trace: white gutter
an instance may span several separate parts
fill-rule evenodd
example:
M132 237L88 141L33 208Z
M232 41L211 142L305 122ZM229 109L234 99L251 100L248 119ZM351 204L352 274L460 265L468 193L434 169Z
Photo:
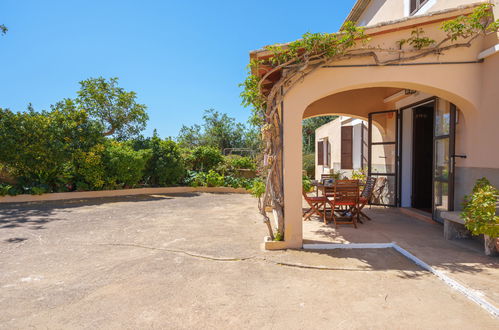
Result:
M499 44L496 44L496 45L485 50L480 53L479 54L477 58L480 60L486 58L495 54L499 52Z

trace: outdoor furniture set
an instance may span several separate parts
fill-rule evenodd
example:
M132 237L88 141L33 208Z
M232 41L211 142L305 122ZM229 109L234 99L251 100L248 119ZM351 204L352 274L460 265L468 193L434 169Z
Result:
M357 229L357 223L362 223L361 217L371 220L362 210L370 201L373 195L377 180L373 177L367 177L365 182L360 182L360 180L334 180L326 175L322 175L321 182L315 181L311 183L316 187L315 192L315 196L309 196L307 192L303 190L303 196L310 208L303 213L304 221L309 220L315 214L321 217L326 225L331 219L336 227L340 224L351 224Z

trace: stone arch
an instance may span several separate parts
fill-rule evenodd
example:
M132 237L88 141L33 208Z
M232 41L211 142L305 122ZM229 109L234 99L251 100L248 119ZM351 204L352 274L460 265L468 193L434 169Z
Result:
M284 164L285 228L286 246L299 249L302 245L301 206L301 183L302 149L301 144L302 138L301 123L302 119L312 116L333 113L344 113L349 116L356 115L366 118L366 113L362 114L336 110L309 112L312 108L326 98L345 93L373 88L381 88L410 89L419 91L445 99L453 103L468 117L478 110L480 103L480 68L478 64L455 65L454 70L449 70L449 65L366 67L322 68L306 77L286 92L283 104L283 160Z

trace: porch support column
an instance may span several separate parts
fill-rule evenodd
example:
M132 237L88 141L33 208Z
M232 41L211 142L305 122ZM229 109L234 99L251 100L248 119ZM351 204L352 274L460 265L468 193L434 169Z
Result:
M284 211L285 231L284 235L286 248L302 248L302 152L302 115L304 110L297 103L287 102L284 105L283 128L283 163L284 173L283 177L284 183Z

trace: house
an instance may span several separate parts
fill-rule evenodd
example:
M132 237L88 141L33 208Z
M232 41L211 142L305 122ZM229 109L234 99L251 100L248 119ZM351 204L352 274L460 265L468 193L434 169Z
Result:
M282 151L285 241L280 247L302 248L302 200L301 189L302 143L301 124L303 119L323 115L341 115L362 119L368 123L368 155L367 164L369 175L386 180L385 199L387 205L398 207L416 207L430 212L434 220L442 222L442 212L459 209L464 195L470 192L476 179L486 176L495 186L499 186L499 39L498 32L477 35L473 40L457 47L457 41L448 41L450 47L419 57L398 52L397 46L402 47L400 42L423 30L424 36L437 41L446 39L447 35L441 28L443 22L472 13L479 5L490 1L440 0L358 0L346 20L366 26L365 34L369 35L373 52L385 46L388 50L377 57L373 56L343 58L320 66L295 82L283 87L281 102L275 103L282 115ZM251 59L263 59L273 55L267 49L250 52ZM265 85L268 91L284 75L276 73L268 77ZM499 19L499 1L494 0L495 7L490 9L494 20ZM380 134L372 134L377 129ZM413 49L410 54L418 53Z
M315 161L315 179L320 180L322 174L329 174L333 172L338 172L345 176L350 176L353 170L359 171L367 167L368 143L368 137L367 122L361 119L353 118L345 116L340 116L335 119L321 126L315 130L315 140L316 144Z

